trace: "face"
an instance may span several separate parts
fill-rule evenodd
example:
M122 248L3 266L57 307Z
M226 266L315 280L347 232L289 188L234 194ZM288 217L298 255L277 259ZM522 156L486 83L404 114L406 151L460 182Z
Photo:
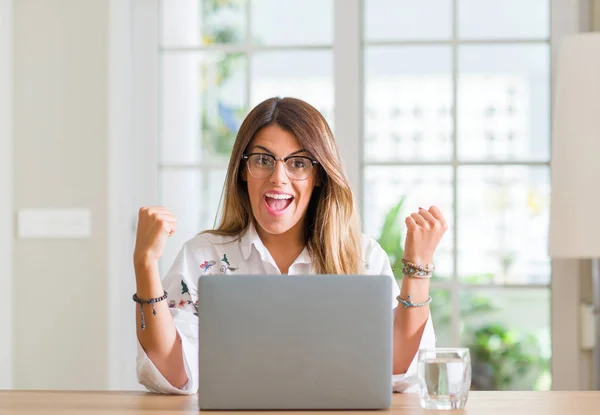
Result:
M252 169L253 175L248 171L248 161L244 164L242 177L247 183L249 196L254 217L261 231L274 235L279 235L291 231L300 233L303 229L304 220L312 192L316 184L317 166L313 166L308 177L303 180L293 180L288 177L284 163L278 160L272 173L262 179L253 176L257 169ZM310 154L303 149L297 139L290 133L275 125L271 125L260 130L248 147L246 154L255 153L270 154L278 158L292 156L305 156L313 158ZM260 164L267 164L270 160L264 157L258 159ZM304 159L298 159L299 163L294 164L301 166Z

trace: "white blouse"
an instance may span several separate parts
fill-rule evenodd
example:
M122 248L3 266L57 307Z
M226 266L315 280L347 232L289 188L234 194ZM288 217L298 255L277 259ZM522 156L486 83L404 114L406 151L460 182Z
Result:
M138 341L137 352L137 372L138 382L152 392L171 394L192 394L198 391L198 322L195 307L198 277L211 274L281 274L274 260L256 232L253 225L240 239L209 234L200 234L185 243L163 281L164 290L168 292L169 308L182 344L184 363L188 379L187 385L180 389L173 387L162 375L148 357ZM362 234L363 273L375 275L393 275L388 256L378 243L372 237ZM417 361L416 355L406 373L392 376L393 388L395 392L411 392L416 390L417 382ZM311 274L311 259L306 247L287 271L289 275ZM435 346L435 336L430 315L420 343L420 348L431 348ZM394 278L393 291L393 309L399 304L396 299L400 292L399 286Z

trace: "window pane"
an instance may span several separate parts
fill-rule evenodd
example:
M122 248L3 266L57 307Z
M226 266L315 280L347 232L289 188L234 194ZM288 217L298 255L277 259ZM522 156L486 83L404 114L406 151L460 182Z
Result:
M160 174L160 203L172 212L178 219L177 230L167 241L160 263L161 275L165 275L171 266L183 244L202 230L201 215L206 196L202 194L202 175L198 169L161 169Z
M203 229L214 229L219 223L217 216L220 201L223 195L225 181L227 170L228 169L225 168L221 169L211 169L208 173L208 182L206 185L206 193L208 196L203 210L202 221Z
M245 58L238 54L208 53L174 53L166 53L163 58L162 88L161 161L167 163L198 163L201 159L222 160L227 161L238 129L245 114L246 91Z
M252 71L251 97L252 107L268 98L277 96L284 97L294 97L304 100L316 108L324 115L333 130L334 89L333 84L333 59L331 51L288 51L286 52L265 52L256 54L252 61Z
M458 138L458 154L461 159L470 160L549 160L549 113L550 107L549 54L548 45L494 45L482 46L467 45L459 48Z
M452 325L453 313L451 292L447 290L437 289L432 289L431 291L432 303L430 304L430 308L436 339L436 347L450 347L454 346L452 338Z
M549 38L549 0L501 0L458 0L459 23L458 27L459 37L464 38Z
M452 34L452 0L365 0L365 36L368 41L413 40L449 39Z
M229 0L225 1L205 0L162 0L161 11L162 44L166 47L196 46L216 44L244 43L246 30L246 0Z
M550 282L550 262L547 256L547 246L550 194L549 167L503 166L493 166L479 167L463 166L458 168L458 272L464 282L479 283L545 284Z
M365 56L366 93L364 155L366 161L414 160L450 160L452 156L452 109L451 48L443 46L426 47L368 47Z
M470 290L461 292L461 341L463 346L469 347L472 361L472 390L549 390L551 385L550 361L551 355L550 324L550 289L514 289Z
M452 253L452 171L450 167L384 167L370 166L365 168L365 177L363 195L363 218L365 233L379 240L386 253L395 252L398 246L404 246L404 240L406 233L405 217L414 212L420 207L427 209L432 205L436 205L441 209L449 224L450 228L443 238L434 258L437 269L434 276L438 278L447 278L451 276L453 268ZM392 217L392 208L398 205L403 197L406 197L394 222L394 226L383 229L387 216ZM401 251L396 257L392 258L392 266L401 259ZM401 264L394 266L398 276L401 272ZM385 238L381 237L385 230Z
M258 45L300 45L333 44L333 0L253 0L251 4L253 40Z

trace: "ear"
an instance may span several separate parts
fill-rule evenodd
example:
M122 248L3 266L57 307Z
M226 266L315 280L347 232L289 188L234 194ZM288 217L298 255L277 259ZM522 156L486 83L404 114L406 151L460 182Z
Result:
M242 180L242 181L247 182L247 169L245 168L245 164L242 164L240 167L242 171L240 176Z
M319 166L317 166L317 170L316 175L315 182L314 186L317 187L321 187L322 183L321 176L321 170Z

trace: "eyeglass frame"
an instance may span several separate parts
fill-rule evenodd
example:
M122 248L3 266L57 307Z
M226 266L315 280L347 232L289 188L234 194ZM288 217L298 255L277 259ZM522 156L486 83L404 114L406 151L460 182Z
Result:
M275 160L275 166L268 176L262 177L264 178L271 176L275 171L278 160L284 162L284 170L287 176L290 180L301 181L306 180L310 177L310 173L305 179L297 179L290 177L286 168L286 163L288 159L295 158L301 158L309 160L312 164L311 169L316 165L320 163L311 157L305 156L292 155L284 157L276 157L275 155L267 153L246 153L242 154L242 160L247 162L251 156L255 155L266 156L270 157ZM251 174L251 170L247 163L246 164L249 172L254 178L259 178Z

